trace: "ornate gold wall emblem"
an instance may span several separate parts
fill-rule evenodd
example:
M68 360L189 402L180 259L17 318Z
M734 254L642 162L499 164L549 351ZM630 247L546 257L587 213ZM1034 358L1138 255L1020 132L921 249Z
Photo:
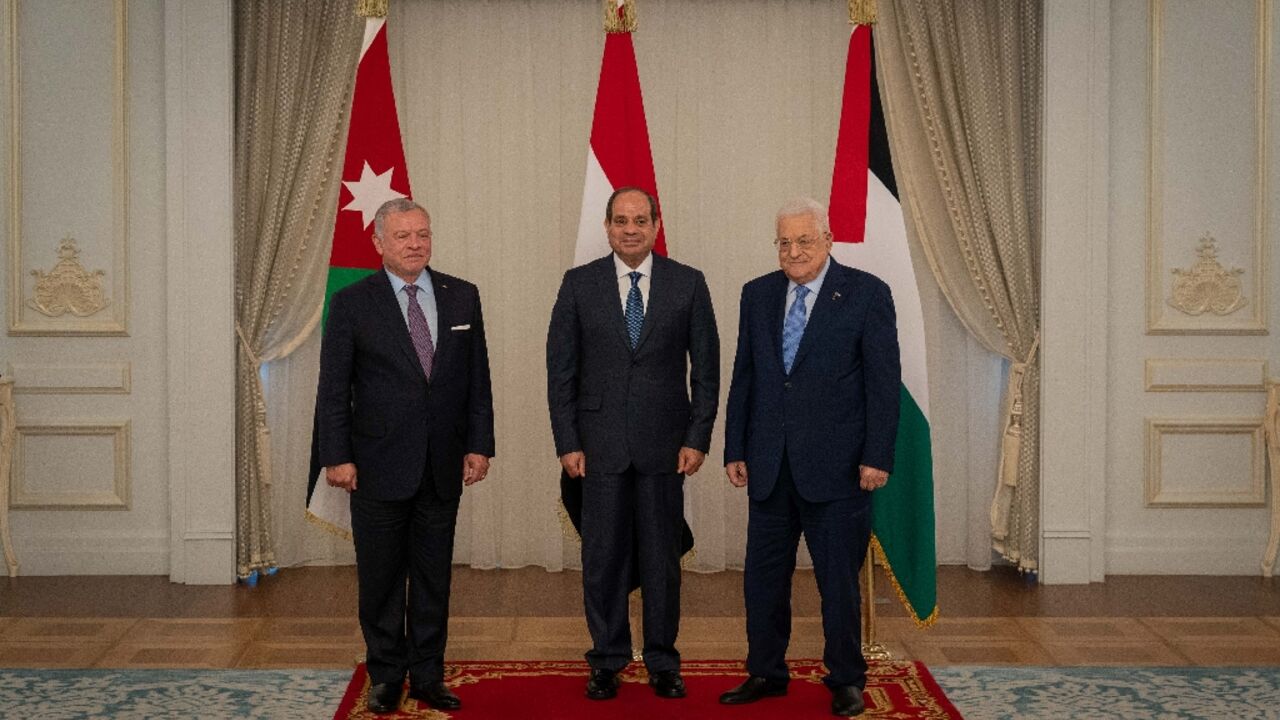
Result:
M69 236L62 240L57 253L59 260L50 271L34 270L30 273L36 278L34 297L27 301L28 306L47 316L57 317L69 312L79 317L85 317L101 311L110 302L104 298L101 279L106 275L104 270L87 271L78 260L79 250L74 239Z
M1217 260L1216 240L1206 233L1200 240L1197 252L1200 259L1189 269L1176 268L1171 271L1175 277L1172 296L1168 301L1169 305L1187 314L1195 316L1208 312L1221 316L1230 314L1247 303L1242 296L1239 277L1244 271L1239 268L1225 269Z

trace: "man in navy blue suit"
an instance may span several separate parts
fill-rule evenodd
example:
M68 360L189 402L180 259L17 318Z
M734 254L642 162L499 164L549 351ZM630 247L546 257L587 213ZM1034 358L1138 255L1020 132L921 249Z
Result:
M825 206L806 197L789 202L778 212L776 244L781 270L752 280L743 287L737 348L727 407L725 454L726 473L732 486L749 488L749 515L744 584L748 640L747 681L720 696L721 703L735 705L786 694L789 677L784 658L790 635L791 582L799 539L803 532L812 557L821 599L828 685L833 715L852 716L862 713L867 664L861 652L858 577L870 541L870 492L885 485L892 469L898 420L900 368L894 305L888 285L869 273L843 266L830 257L832 240Z
M348 490L357 564L360 623L367 649L367 668L371 683L367 704L373 714L391 713L399 708L405 674L410 676L410 696L441 710L456 710L461 702L442 682L456 516L463 487L484 479L494 452L494 420L488 356L478 288L473 284L428 268L432 247L431 221L426 209L405 197L384 203L375 214L373 242L385 266L333 295L322 344L317 399L318 450L328 484Z

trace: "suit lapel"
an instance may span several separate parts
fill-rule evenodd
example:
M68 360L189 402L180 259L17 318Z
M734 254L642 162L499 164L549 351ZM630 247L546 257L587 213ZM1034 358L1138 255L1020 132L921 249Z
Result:
M789 285L786 275L779 270L775 275L776 279L767 295L768 300L765 318L773 344L773 351L772 355L777 361L779 370L783 370L782 337L783 316L787 291Z
M844 268L832 259L820 291L815 299L815 303L806 326L792 366L793 373L802 362L809 349L815 344L816 339L831 322L845 302L850 298L851 292L848 286L848 276Z
M655 255L653 259L651 274L649 279L648 298L641 333L634 352L639 352L652 331L655 324L667 308L666 301L670 300L672 293L670 268L665 264L665 259Z
M620 301L618 279L612 253L600 260L596 261L599 265L599 270L597 274L598 292L608 317L613 319L608 323L615 329L618 339L629 352L631 351L625 318Z
M425 375L412 342L407 326L392 285L384 267L375 272L375 279L370 289L373 296L373 304L380 320L404 354L407 362L418 371L419 375Z
M457 316L457 298L455 290L444 276L435 274L428 268L432 283L433 292L436 305L437 320L436 335L433 339L434 345L433 376L439 376L441 364L447 361L449 355L446 351L451 347L454 340L453 335L450 329Z

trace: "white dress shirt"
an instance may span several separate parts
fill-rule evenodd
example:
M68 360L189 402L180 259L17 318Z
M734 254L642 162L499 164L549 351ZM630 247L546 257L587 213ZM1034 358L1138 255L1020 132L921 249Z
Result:
M630 291L631 285L630 272L640 272L641 276L637 284L640 291L643 308L647 313L647 304L649 292L649 283L652 271L653 259L652 253L646 256L640 265L633 269L620 259L615 252L613 258L618 279L618 287L622 311L625 316L627 297Z

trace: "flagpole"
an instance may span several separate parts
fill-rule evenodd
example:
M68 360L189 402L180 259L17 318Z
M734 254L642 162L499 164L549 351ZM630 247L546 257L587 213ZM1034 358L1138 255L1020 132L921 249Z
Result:
M874 568L875 562L874 548L869 546L864 564L864 577L865 585L864 604L862 608L862 621L864 629L862 647L863 656L869 660L892 660L892 654L884 645L876 640L876 622L874 580Z

